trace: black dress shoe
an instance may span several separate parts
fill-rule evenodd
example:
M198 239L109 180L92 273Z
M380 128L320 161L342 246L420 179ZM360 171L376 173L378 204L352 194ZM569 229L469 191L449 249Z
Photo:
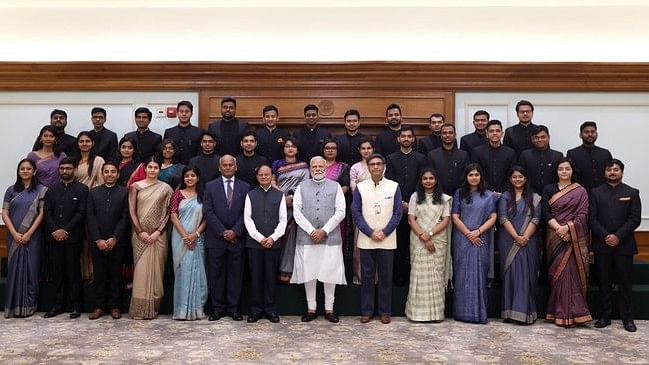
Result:
M599 318L594 325L595 328L604 328L610 325L611 323L610 319L603 318Z
M267 315L268 320L272 323L276 323L280 322L280 317L276 314L278 313L272 313Z
M53 308L53 309L45 313L44 318L51 318L63 313L63 310L59 308Z
M314 312L307 312L306 314L301 317L301 322L309 322L317 318L318 317L316 313Z
M247 322L250 323L254 323L256 322L264 316L262 311L261 313L253 314L249 315L247 318Z
M327 320L332 323L337 323L339 322L339 318L335 313L331 312L325 312L324 317Z
M242 321L243 319L242 315L237 312L234 312L230 314L232 320L237 321Z
M210 321L214 321L218 320L226 315L226 313L224 312L214 312L209 316L208 320Z
M81 315L81 311L79 309L75 309L70 312L70 318L73 319L79 318Z
M633 321L633 320L622 323L624 324L624 329L629 332L636 332L637 330L637 328Z

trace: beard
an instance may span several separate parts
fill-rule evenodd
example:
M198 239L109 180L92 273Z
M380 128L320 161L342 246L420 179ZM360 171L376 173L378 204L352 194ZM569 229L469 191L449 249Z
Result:
M321 181L321 180L325 179L325 174L323 173L316 173L312 175L312 178L317 181Z

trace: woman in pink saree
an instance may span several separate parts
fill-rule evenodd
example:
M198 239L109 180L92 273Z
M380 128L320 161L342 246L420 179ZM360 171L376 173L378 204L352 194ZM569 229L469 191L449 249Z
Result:
M588 213L589 202L586 190L577 183L572 182L573 168L573 162L566 158L561 160L557 167L558 183L547 185L543 192L545 216L548 220L547 233L547 240L548 272L551 292L548 301L546 319L560 326L569 326L583 324L592 320L587 303L589 242Z

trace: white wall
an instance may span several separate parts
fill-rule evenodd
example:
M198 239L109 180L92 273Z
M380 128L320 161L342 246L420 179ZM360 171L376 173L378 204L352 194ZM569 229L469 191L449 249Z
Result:
M649 49L646 36L649 32L647 1L635 0L408 0L326 0L182 0L7 0L0 2L0 61L305 61L518 61L525 62L554 61L604 61L649 62Z
M625 165L624 182L640 189L643 202L649 202L649 181L646 170L647 135L649 135L649 93L457 93L456 98L456 125L459 136L473 131L472 116L475 111L481 109L489 111L492 119L498 119L502 121L505 128L518 122L514 107L521 98L531 101L535 107L533 123L547 125L550 130L550 143L552 148L565 154L567 150L581 144L579 137L579 126L583 121L594 120L598 125L599 138L596 144L609 149L614 157L623 161ZM649 230L649 204L644 204L641 230Z
M90 114L92 107L101 106L107 110L106 128L115 131L119 138L136 128L133 114L136 108L142 106L148 107L154 114L150 128L161 134L169 127L177 124L177 120L156 116L156 111L163 110L168 106L175 106L179 100L190 100L194 105L194 120L198 120L198 93L194 92L0 92L0 146L2 146L2 160L0 164L0 189L3 195L6 188L15 182L17 162L26 156L31 149L40 129L49 122L50 112L56 108L65 110L68 115L67 133L76 137L80 131L92 129Z

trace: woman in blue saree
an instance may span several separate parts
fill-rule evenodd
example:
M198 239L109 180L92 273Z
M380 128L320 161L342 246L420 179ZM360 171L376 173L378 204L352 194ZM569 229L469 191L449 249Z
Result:
M182 179L181 174L184 166L177 162L176 153L176 147L172 139L165 139L160 144L156 155L159 161L161 161L159 180L167 183L175 191Z
M202 191L202 183L200 179L200 171L196 167L189 165L183 169L182 174L183 179L178 190L172 195L170 210L171 214L170 218L173 225L171 239L175 280L173 306L173 319L180 320L195 320L204 318L203 308L207 300L208 288L204 262L205 262L205 252L202 234L206 228L201 199Z
M15 184L7 189L3 200L2 218L9 232L7 237L8 257L8 268L5 297L5 317L29 317L36 311L39 282L40 261L43 238L40 226L43 221L43 201L47 188L39 183L36 174L36 164L32 160L24 159L19 162L17 170L17 178Z
M474 163L467 166L464 171L464 182L454 195L452 206L452 219L454 228L452 237L454 281L454 295L453 304L454 318L460 321L487 324L487 290L488 274L490 266L490 253L493 248L494 236L493 226L496 222L496 206L498 195L485 188L484 181L481 177L482 171L479 165Z
M508 190L503 193L498 203L498 219L503 228L499 230L497 242L501 259L502 295L502 303L501 316L506 323L512 321L522 324L533 324L537 318L536 305L536 293L541 251L541 241L537 232L537 228L540 222L541 212L541 197L533 192L528 180L526 170L519 166L513 166L510 172Z

